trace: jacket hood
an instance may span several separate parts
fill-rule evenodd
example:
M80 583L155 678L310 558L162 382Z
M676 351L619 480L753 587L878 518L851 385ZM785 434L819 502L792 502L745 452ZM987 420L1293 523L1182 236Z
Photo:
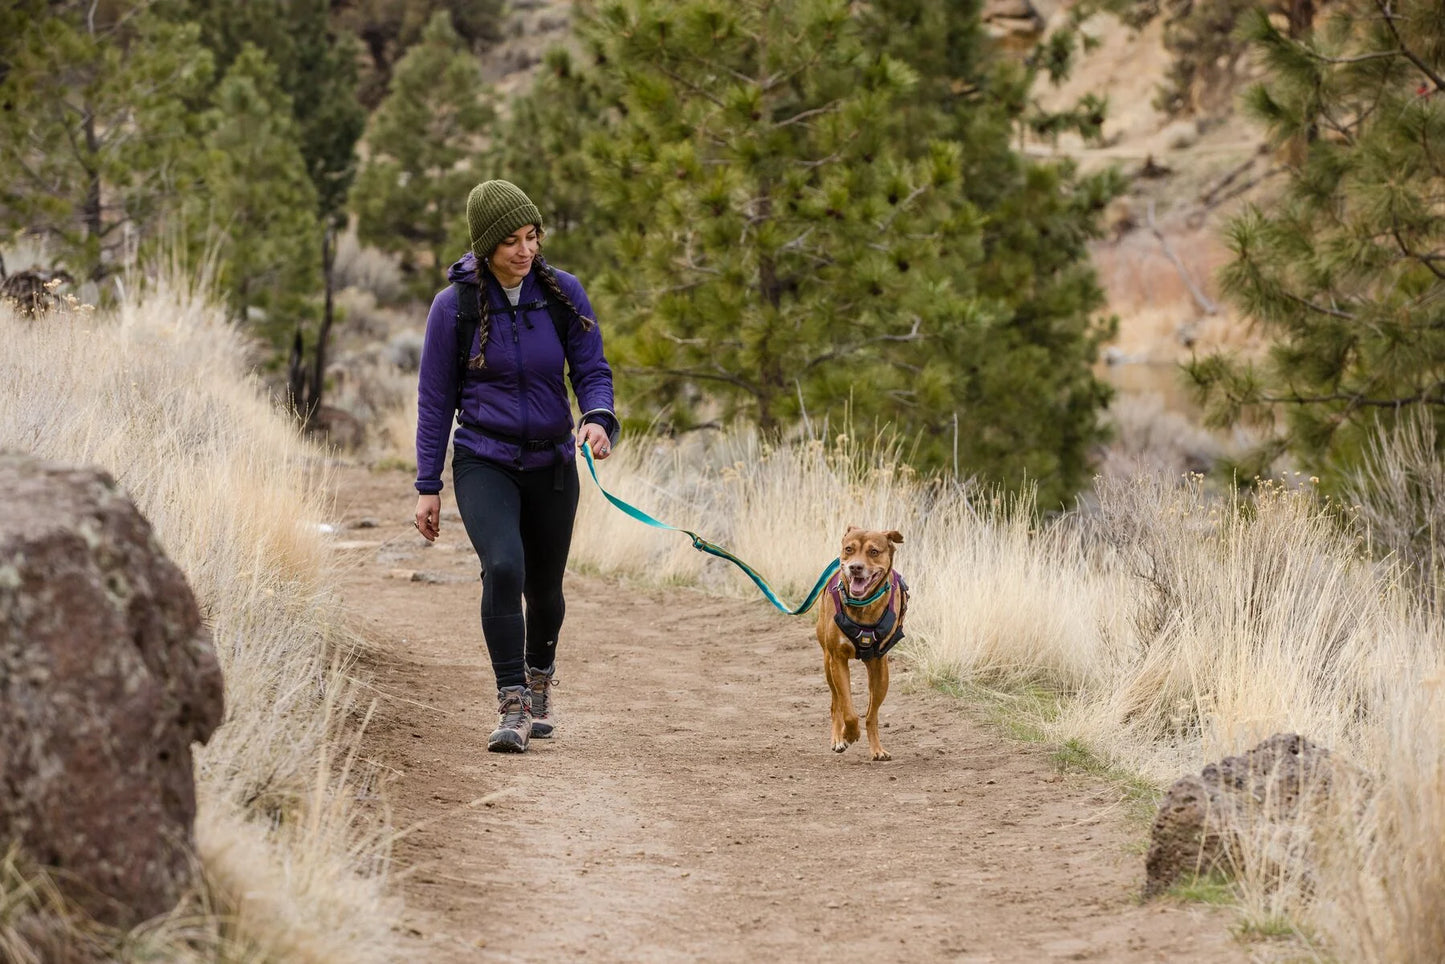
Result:
M474 252L468 251L463 257L451 265L447 272L447 279L449 283L472 281L476 277L477 261Z

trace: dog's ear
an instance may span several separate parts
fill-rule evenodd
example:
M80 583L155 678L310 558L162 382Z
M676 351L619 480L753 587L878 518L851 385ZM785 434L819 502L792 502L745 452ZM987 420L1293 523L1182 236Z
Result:
M904 540L900 532L896 530L891 530L886 533L886 535L889 541L896 544L902 544Z
M846 529L844 535L845 540L848 536L848 535L855 531L861 531L860 527L849 525Z

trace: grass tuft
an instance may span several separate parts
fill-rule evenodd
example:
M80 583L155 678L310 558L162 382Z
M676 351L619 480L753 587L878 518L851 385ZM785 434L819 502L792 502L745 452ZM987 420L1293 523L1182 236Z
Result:
M1167 896L1183 901L1218 906L1238 906L1238 897L1236 885L1227 875L1216 872L1208 874L1195 876L1177 883L1167 891Z

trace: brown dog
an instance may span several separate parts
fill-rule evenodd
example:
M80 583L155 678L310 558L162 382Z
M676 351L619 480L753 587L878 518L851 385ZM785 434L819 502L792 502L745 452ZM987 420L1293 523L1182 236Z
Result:
M831 693L831 747L839 754L859 738L859 720L852 703L849 659L862 659L868 672L869 702L866 717L866 731L873 760L890 760L878 737L878 712L889 686L888 650L902 637L903 617L907 609L908 587L893 569L894 545L904 542L899 531L873 531L850 527L843 536L839 571L831 578L819 605L816 634L824 655L824 671Z

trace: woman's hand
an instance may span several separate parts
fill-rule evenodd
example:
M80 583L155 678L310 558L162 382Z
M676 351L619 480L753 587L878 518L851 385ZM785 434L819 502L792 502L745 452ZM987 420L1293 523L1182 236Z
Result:
M439 494L422 494L418 497L415 514L415 525L422 536L429 542L435 541L439 534L441 501Z
M610 456L610 443L606 431L596 423L589 422L583 424L578 432L577 443L579 449L585 444L590 444L594 459L599 460L604 460Z

